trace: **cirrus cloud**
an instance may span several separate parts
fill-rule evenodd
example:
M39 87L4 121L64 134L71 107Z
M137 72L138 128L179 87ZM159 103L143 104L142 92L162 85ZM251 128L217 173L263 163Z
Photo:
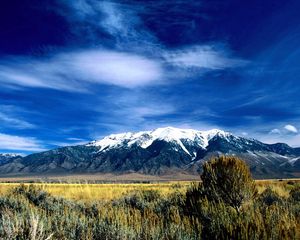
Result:
M82 91L88 88L88 84L99 84L114 85L126 88L130 88L154 84L159 84L163 76L163 70L160 63L143 56L121 52L98 49L88 50L60 53L50 57L41 60L32 58L9 58L0 62L0 80L3 84L30 87L37 87L48 88L71 91Z
M24 137L0 133L0 149L3 150L9 150L26 151L33 152L42 151L46 150L43 146L40 141L39 142L36 138L28 137Z
M186 68L199 68L213 70L218 70L228 68L239 67L245 65L247 61L240 59L236 58L232 58L228 56L229 54L226 50L218 49L213 46L207 46L194 46L180 50L169 52L165 55L166 60L171 64L179 67Z

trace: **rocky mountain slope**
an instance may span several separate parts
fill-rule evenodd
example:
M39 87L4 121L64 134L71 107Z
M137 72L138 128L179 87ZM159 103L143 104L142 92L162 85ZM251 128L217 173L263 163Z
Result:
M143 174L163 175L178 174L197 174L201 169L202 163L214 156L221 155L234 155L243 158L248 164L254 176L259 178L272 177L293 177L300 173L300 148L293 148L283 143L271 144L266 144L253 139L249 139L236 136L230 133L215 129L207 131L200 131L189 129L181 129L170 127L165 128L159 128L155 130L132 133L112 134L102 139L85 145L65 147L44 152L29 155L25 157L17 156L3 160L0 155L0 175L15 174L67 174L90 173L107 173L120 174L136 172Z

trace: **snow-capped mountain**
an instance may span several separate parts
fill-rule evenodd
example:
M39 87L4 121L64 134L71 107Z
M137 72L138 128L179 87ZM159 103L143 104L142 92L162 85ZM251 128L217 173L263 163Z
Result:
M208 146L209 141L216 136L220 136L225 139L232 135L229 133L221 130L215 129L207 131L199 131L191 129L182 129L170 127L164 128L159 128L152 131L143 131L135 133L130 132L118 134L113 134L106 137L102 139L88 144L87 146L95 146L100 148L99 151L106 151L111 149L120 147L125 145L129 147L133 145L139 146L145 149L151 145L155 141L163 141L175 143L179 145L183 151L190 155L192 155L186 148L183 143L189 143L204 149Z
M170 127L160 128L151 131L146 131L131 133L113 134L85 145L65 147L31 155L22 158L18 157L9 161L0 163L0 173L5 174L10 174L14 173L23 174L35 174L46 173L50 174L107 173L119 174L136 172L141 174L164 175L174 175L181 174L197 175L201 169L202 163L214 156L221 155L234 155L242 158L247 162L254 176L259 177L293 177L300 173L300 149L291 147L285 144L280 143L276 144L265 144L254 139L243 138L221 130L215 129L207 131L201 131L190 129L182 129Z

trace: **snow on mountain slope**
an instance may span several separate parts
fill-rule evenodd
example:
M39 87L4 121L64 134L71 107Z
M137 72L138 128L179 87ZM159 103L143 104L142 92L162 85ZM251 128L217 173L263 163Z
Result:
M96 146L100 148L99 152L100 151L104 151L113 148L115 148L126 145L129 146L136 144L142 148L146 148L150 146L155 140L163 140L169 142L174 142L178 144L187 154L192 155L185 146L182 141L189 142L193 143L202 148L206 148L208 145L209 140L210 140L217 135L222 137L225 139L229 136L231 136L231 134L218 129L214 129L206 131L199 131L191 129L182 129L171 127L167 127L165 128L159 128L152 131L143 131L135 133L127 132L129 133L113 134L108 136L100 140L94 141L88 144L87 146Z
M297 162L299 159L300 161L300 157L295 157L297 158L293 158L288 161L291 165L294 165L296 161Z
M0 159L9 159L19 157L21 156L19 154L11 153L0 153Z
M0 157L16 157L20 155L13 153L0 153Z

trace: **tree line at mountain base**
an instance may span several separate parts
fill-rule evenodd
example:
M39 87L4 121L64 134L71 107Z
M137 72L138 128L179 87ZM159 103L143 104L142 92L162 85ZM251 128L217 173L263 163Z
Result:
M246 164L240 159L233 157L218 157L204 164L200 183L191 184L186 193L176 191L167 197L162 196L159 191L145 190L131 192L120 198L109 201L97 201L90 203L69 200L53 196L34 185L19 185L4 196L0 197L0 239L29 239L33 240L46 239L195 239L300 239L300 185L295 184L287 197L282 197L270 188L259 194L255 183Z

